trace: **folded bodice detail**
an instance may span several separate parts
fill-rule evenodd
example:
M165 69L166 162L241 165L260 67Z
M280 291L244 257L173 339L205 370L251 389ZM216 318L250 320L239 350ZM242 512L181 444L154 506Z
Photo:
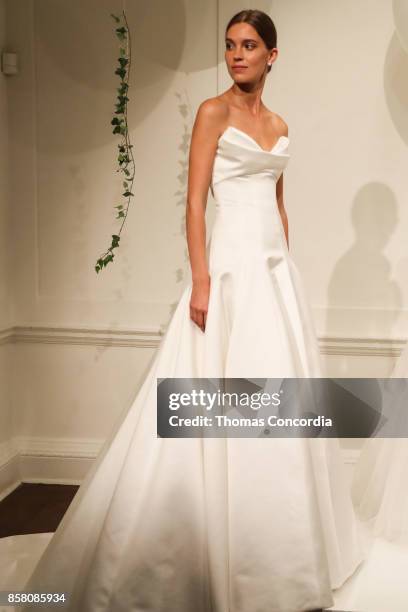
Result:
M260 207L276 205L276 184L288 162L290 156L288 152L289 140L288 136L281 136L270 151L265 150L248 134L230 125L223 133L219 139L213 166L212 179L210 188L217 207L233 203L249 205Z

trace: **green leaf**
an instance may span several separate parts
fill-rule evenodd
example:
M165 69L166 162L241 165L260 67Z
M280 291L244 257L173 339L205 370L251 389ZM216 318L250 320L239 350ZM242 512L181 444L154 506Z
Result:
M118 23L120 23L120 18L117 16L111 13L112 14L110 14L113 19Z
M123 68L118 68L115 70L115 74L119 75L122 79L124 78L126 74L126 70Z

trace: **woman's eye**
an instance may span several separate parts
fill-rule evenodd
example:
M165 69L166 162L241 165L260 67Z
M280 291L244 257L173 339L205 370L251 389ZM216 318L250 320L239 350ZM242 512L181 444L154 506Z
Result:
M252 43L247 43L245 44L246 48L253 49L257 46ZM231 45L230 43L226 43L226 48L227 50L231 49Z

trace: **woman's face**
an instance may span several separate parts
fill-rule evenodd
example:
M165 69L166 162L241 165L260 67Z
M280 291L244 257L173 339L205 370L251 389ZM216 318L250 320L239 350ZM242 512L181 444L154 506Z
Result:
M234 81L241 82L255 81L260 79L266 70L267 66L267 62L271 63L276 59L278 52L277 47L272 50L268 50L263 40L258 34L254 27L247 23L236 23L231 26L226 33L225 44L225 58L229 74Z

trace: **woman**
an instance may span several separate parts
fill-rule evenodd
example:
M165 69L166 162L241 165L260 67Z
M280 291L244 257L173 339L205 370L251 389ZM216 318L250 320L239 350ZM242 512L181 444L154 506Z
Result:
M127 612L142 610L152 612L288 612L319 609L333 604L332 592L356 569L363 557L357 527L344 478L337 441L324 439L190 438L156 438L156 378L320 377L317 342L298 274L288 252L288 226L283 197L283 171L289 161L288 127L281 117L266 108L261 99L265 79L278 55L275 25L264 12L245 9L233 17L227 25L225 59L233 84L229 90L200 104L193 130L190 149L187 212L187 230L192 276L183 293L146 378L134 402L121 419L86 478L25 589L70 593L68 610ZM216 216L211 239L206 247L205 210L209 187L216 201Z

